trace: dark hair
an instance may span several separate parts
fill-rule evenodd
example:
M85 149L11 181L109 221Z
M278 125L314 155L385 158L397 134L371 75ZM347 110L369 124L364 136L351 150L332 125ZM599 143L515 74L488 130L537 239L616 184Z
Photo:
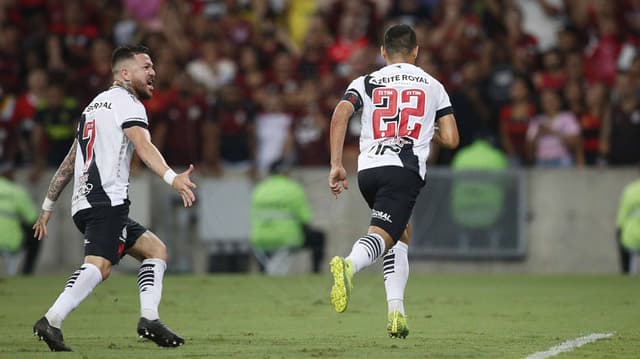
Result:
M127 59L133 58L137 54L149 54L149 49L144 46L140 45L124 45L118 47L113 51L112 56L112 61L111 63L112 69L115 68L116 64L121 61Z
M417 45L416 33L409 25L401 24L390 26L386 31L384 35L383 46L388 54L391 55L397 54L406 55L410 53Z

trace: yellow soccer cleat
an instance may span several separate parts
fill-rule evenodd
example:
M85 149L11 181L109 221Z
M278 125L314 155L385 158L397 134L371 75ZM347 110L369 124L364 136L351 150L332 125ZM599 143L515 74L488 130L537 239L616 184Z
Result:
M341 257L336 256L332 258L330 265L330 269L333 276L334 282L331 290L330 297L331 304L338 313L344 312L347 308L351 294L353 273L352 262Z
M401 311L393 310L388 316L387 332L391 338L406 338L409 333L409 330L407 322L407 317L399 312Z

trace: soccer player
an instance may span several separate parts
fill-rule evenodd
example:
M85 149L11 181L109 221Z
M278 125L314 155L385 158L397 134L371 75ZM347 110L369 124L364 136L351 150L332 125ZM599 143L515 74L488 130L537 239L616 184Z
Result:
M449 98L442 84L419 68L414 65L418 50L415 32L409 25L393 25L385 31L381 53L388 65L379 70L353 80L334 110L331 122L330 138L331 148L331 168L328 180L331 192L337 197L347 186L347 174L342 162L342 153L347 123L351 115L361 116L360 153L358 160L358 182L361 193L372 211L368 233L356 241L349 255L345 258L336 256L329 263L334 282L330 296L331 303L337 312L345 312L349 302L354 274L372 264L384 255L383 268L388 309L387 333L393 338L405 338L409 331L404 309L404 291L408 278L409 270L407 253L410 235L409 219L418 194L425 183L426 163L432 139L444 147L455 148L459 141L457 126Z
M85 261L69 278L61 294L43 317L33 327L34 335L45 342L52 351L72 351L64 342L61 330L62 322L92 291L101 282L107 279L113 266L126 254L141 261L138 277L141 313L137 328L138 334L164 347L176 347L184 344L184 339L174 333L159 320L158 308L162 292L162 284L168 254L164 244L156 235L128 217L130 203L127 194L129 183L129 170L134 147L144 163L160 176L180 194L185 207L190 207L196 199L192 190L197 186L188 178L194 169L192 165L185 172L177 174L167 165L163 157L150 140L146 111L141 101L152 96L155 73L151 59L145 47L123 46L114 50L112 57L113 87L97 95L83 111L73 145L51 180L39 217L34 227L34 236L40 240L47 235L47 224L59 195L73 176L72 215L77 228L84 234Z

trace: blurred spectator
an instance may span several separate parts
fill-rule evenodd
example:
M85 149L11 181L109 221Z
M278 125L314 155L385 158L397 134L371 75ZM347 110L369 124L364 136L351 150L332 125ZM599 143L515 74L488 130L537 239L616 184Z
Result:
M534 117L529 125L526 136L528 150L536 165L541 167L552 168L559 168L576 166L580 167L584 165L584 156L579 124L575 116L570 112L562 110L562 100L559 94L553 90L547 89L541 92L541 113Z
M220 50L220 41L212 38L208 38L201 44L201 55L196 59L187 64L186 71L191 77L201 84L210 92L216 91L233 80L236 73L236 64L224 56Z
M451 93L451 101L452 105L456 110L456 122L458 126L460 139L459 148L463 148L471 144L477 133L480 128L489 128L494 125L491 120L491 115L483 89L483 85L480 70L480 63L471 61L465 64L462 70L462 81L461 86ZM438 164L442 164L449 163L453 155L454 151L440 148Z
M515 3L519 6L520 11L523 15L523 27L526 32L532 34L537 40L539 50L544 52L556 46L557 42L557 33L562 27L562 17L565 11L563 0L516 0Z
M46 93L48 85L48 75L44 69L38 68L29 72L27 79L27 89L17 100L15 111L15 124L18 132L16 138L19 152L15 158L17 164L29 164L33 163L34 157L31 141L32 132L35 125L35 117L37 109L42 106L46 99Z
M269 176L257 184L253 192L251 206L251 242L261 266L261 270L269 274L286 274L287 263L290 252L302 248L309 248L312 253L312 271L319 274L324 255L325 237L324 232L311 227L312 213L303 187L287 175L291 167L283 160L277 160L269 167Z
M19 254L22 247L25 235L24 229L30 229L38 217L38 213L31 198L25 188L13 182L12 175L11 162L2 162L0 165L0 234L0 252L5 268L5 273L11 276L16 275L18 271ZM35 257L33 255L30 260L31 267L26 269L32 270ZM33 236L33 232L29 230L28 232Z
M331 75L332 65L329 59L325 54L332 40L325 23L321 17L317 16L310 19L308 26L308 30L304 38L304 41L301 47L301 52L300 59L298 63L298 76L305 79L312 78L318 78Z
M616 20L613 16L599 18L598 27L598 35L592 38L586 50L586 73L587 79L591 82L601 81L606 83L610 86L614 85L617 68L618 57L622 49L623 43L619 27Z
M109 88L113 79L113 75L111 71L111 54L113 49L110 43L104 38L97 38L92 43L90 49L90 56L89 63L75 72L71 74L70 87L71 92L79 101L82 107L88 105L92 98L97 94Z
M640 103L637 96L635 87L629 74L622 72L617 75L616 80L615 92L616 98L612 108L610 117L608 117L604 129L604 139L603 152L607 155L608 163L615 166L628 165L632 165L640 163Z
M294 143L294 139L292 133L292 125L293 119L290 113L285 112L283 95L275 91L265 91L262 97L263 101L259 112L256 117L256 137L257 141L256 156L256 164L260 178L268 173L269 165L279 159L289 160L293 157Z
M536 110L531 96L531 88L525 77L516 77L512 84L510 94L510 103L501 108L499 116L499 124L500 142L501 146L505 152L511 165L526 165L530 163L530 159L526 151L526 134L531 119L535 114Z
M34 161L35 165L34 170L31 175L31 180L37 180L45 167L56 168L62 162L69 150L74 140L80 113L77 101L72 97L66 95L67 91L63 80L58 78L52 77L46 91L46 99L38 109L35 114L35 126L32 133L32 145L34 149Z
M579 120L582 131L584 154L585 152L585 163L591 166L604 164L603 147L603 126L608 121L609 111L608 113L609 103L609 93L605 84L600 82L592 84L587 90L585 104L585 109L583 113L579 115Z
M14 114L16 101L15 96L5 93L0 86L0 163L7 162L13 162L16 158L18 147L18 130Z
M195 87L191 78L185 73L179 73L173 82L172 96L162 113L155 114L152 120L153 125L152 129L153 133L154 143L163 154L167 162L171 166L187 167L192 163L200 170L206 173L211 170L212 158L209 138L213 137L213 126L210 122L205 120L206 105L204 97L196 94L194 90Z
M585 109L585 92L581 83L577 81L568 81L562 90L563 97L566 103L567 110L573 113L578 119L584 113Z
M303 105L298 114L294 122L294 133L297 164L301 166L325 166L330 162L329 145L329 134L328 129L330 120L321 109L319 106L320 98L320 93L315 81L309 80L304 85L301 92L303 94L302 103Z
M369 41L367 36L365 24L363 23L365 18L354 14L349 14L345 13L340 18L338 25L334 43L330 45L327 51L328 58L333 62L339 65L347 62L352 53L357 50L368 46ZM338 73L340 73L340 67L338 67ZM356 3L355 1L353 2L346 2L349 3Z
M249 98L244 97L238 86L228 85L222 88L218 101L213 106L210 113L207 117L212 123L214 128L212 137L207 141L211 142L212 150L211 164L215 174L222 175L225 168L233 168L246 171L250 177L255 179L257 174L256 165L256 127L255 118L257 109L255 103Z
M95 23L91 22L89 18L93 10L89 4L79 0L69 0L64 2L64 17L58 21L54 21L50 26L51 34L58 39L57 44L62 54L65 64L73 68L80 68L88 62L90 54L90 44L98 35L98 28Z
M547 89L562 90L566 83L567 77L564 69L562 53L556 48L549 50L542 55L542 63L543 67L541 71L535 73L533 79L535 85L538 90Z
M15 93L20 87L20 65L21 61L19 45L19 34L17 29L18 28L9 23L0 23L0 84L2 87L4 93Z

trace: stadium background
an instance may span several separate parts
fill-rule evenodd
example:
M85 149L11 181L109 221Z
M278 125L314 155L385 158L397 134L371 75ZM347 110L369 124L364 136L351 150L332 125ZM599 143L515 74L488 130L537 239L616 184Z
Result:
M179 167L192 162L198 166L199 208L188 213L175 207L169 189L144 169L135 172L131 194L135 206L132 213L168 242L175 271L207 272L210 252L243 251L240 234L247 231L247 219L241 216L226 218L219 212L242 212L251 187L271 161L282 155L295 164L294 176L304 183L316 215L314 223L328 231L328 254L343 254L366 226L368 213L355 187L337 202L326 191L328 123L332 109L351 79L382 65L377 49L382 28L399 20L416 26L422 51L417 63L444 83L456 107L463 148L479 133L489 132L503 149L508 150L502 135L505 109L511 104L510 87L515 78L524 78L531 90L534 115L540 112L535 94L549 87L558 91L583 127L585 166L556 169L538 168L521 152L508 153L512 170L524 173L524 221L522 239L526 241L527 255L517 260L414 261L414 271L552 272L616 272L615 213L622 186L638 176L640 136L634 118L640 109L636 103L629 113L629 121L636 126L622 132L605 119L619 112L625 93L640 90L640 63L635 56L640 26L640 1L505 1L302 1L102 1L4 0L0 7L0 83L2 87L3 160L15 164L19 182L28 187L39 204L53 170L68 148L74 123L35 115L49 109L45 104L62 91L66 112L75 113L110 82L109 51L119 43L142 42L151 49L158 74L154 99L147 104L154 139L173 166ZM82 258L81 238L68 216L68 189L61 199L36 271L69 272ZM587 92L600 84L605 86L606 100L597 114L588 113ZM356 123L347 142L347 162L353 175L357 128ZM435 150L431 164L447 169L454 154ZM595 126L582 115L600 115ZM218 188L235 188L226 199ZM306 260L298 258L297 270L303 272ZM546 54L557 54L557 61L545 60Z

